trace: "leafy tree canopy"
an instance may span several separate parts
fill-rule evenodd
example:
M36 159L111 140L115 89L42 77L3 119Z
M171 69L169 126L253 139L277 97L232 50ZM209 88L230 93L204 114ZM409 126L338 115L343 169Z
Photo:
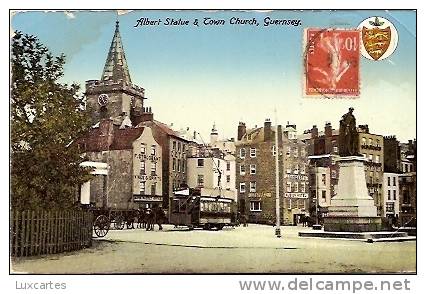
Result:
M34 36L16 32L12 39L11 58L12 77L11 84L11 206L16 209L35 209L66 208L72 206L77 200L76 196L80 185L89 178L88 172L79 166L82 160L79 150L71 143L86 132L89 126L89 120L84 109L84 97L79 92L79 86L75 84L70 85L61 83L57 80L63 76L63 67L65 63L65 55L54 57L47 48Z

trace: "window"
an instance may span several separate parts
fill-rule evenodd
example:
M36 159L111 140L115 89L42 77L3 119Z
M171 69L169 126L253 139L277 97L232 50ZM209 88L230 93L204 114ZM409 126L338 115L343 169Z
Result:
M392 178L388 177L387 176L388 186L391 186L391 179Z
M246 152L245 148L241 148L240 151L240 158L245 158Z
M151 155L154 155L155 157L156 153L156 145L152 145L151 148Z
M326 191L324 190L322 190L322 199L325 200L326 200Z
M296 164L294 166L294 174L298 174L299 172L299 166L300 165Z
M396 186L396 177L393 177L393 186ZM390 185L390 184L389 183L389 185Z
M175 150L176 150L176 141L173 141L172 145L172 149Z
M142 161L140 163L140 175L145 175L145 163L146 162Z
M393 193L393 200L396 200L396 190L394 190Z
M338 178L337 177L337 171L336 170L332 170L331 173L331 177L334 179Z
M240 175L245 175L245 165L240 165Z
M372 145L373 143L373 142L372 138L369 138L369 145Z
M250 148L250 157L254 158L255 156L256 158L256 148Z
M152 163L151 164L151 175L156 175L156 163L154 162Z
M287 182L286 186L286 190L287 192L291 192L292 187L291 182Z
M204 159L198 159L197 162L197 167L204 167Z
M246 191L245 187L245 183L243 182L244 183L240 183L240 193L245 193Z
M376 163L380 163L380 155L376 155Z
M394 212L394 203L392 202L387 202L386 205L386 212Z
M139 185L140 189L140 194L143 195L145 194L145 184L147 184L143 181L140 181L140 187Z
M303 163L300 167L300 172L301 174L305 174L305 168L306 168L304 164Z
M259 201L250 201L250 211L261 211L261 202Z
M298 182L294 182L293 185L293 192L298 192Z
M226 177L226 182L229 183L230 183L231 179L231 177L232 176L228 175Z
M203 187L204 185L204 175L198 175L197 182L197 184L199 187Z
M338 147L336 146L333 147L333 152L336 153L338 153Z
M272 153L274 157L276 154L276 147L277 146L273 145L271 151L272 149Z
M365 145L366 143L366 138L364 137L362 137L362 145Z
M306 187L305 182L303 182L301 183L300 192L305 193L306 191Z
M156 195L156 183L152 183L151 186L151 194L152 196Z
M250 192L256 192L256 182L255 181L251 181L250 184Z
M291 164L288 164L286 171L287 174L290 174L291 172L292 167Z
M177 169L179 173L181 170L181 161L179 158L177 161Z
M175 171L176 169L176 160L174 157L172 160L172 170Z
M141 154L145 155L146 153L146 144L145 143L141 143Z
M388 190L388 200L391 200L391 192L392 191Z
M184 174L185 172L185 160L182 160L182 168L181 169Z
M301 157L305 157L306 153L306 151L304 147L301 147L300 152Z
M298 156L298 149L296 146L293 151L293 155L296 159Z
M226 163L226 170L229 171L230 171L230 168L231 164L228 160Z
M251 164L250 167L250 174L256 174L256 164Z
M177 150L180 151L181 149L181 142L178 142L177 145Z
M321 178L323 186L324 185L326 185L326 174L321 174Z
M374 161L373 160L373 156L374 155L370 154L368 156L370 162Z
M378 138L376 141L376 146L379 147L380 147L380 141Z
M290 157L291 153L291 148L289 145L286 149L286 153L287 157Z

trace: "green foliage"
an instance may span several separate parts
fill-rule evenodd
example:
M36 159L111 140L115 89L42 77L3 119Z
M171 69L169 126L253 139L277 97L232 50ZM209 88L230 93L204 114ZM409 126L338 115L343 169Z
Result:
M63 76L63 67L65 63L65 55L54 57L46 47L42 45L36 37L17 32L12 39L11 65L12 69L11 101L11 206L15 209L33 209L68 208L76 202L79 185L89 178L88 172L79 166L82 160L80 153L76 146L70 143L85 133L89 126L89 120L84 110L83 97L79 92L79 86L75 84L70 85L59 83L58 79Z

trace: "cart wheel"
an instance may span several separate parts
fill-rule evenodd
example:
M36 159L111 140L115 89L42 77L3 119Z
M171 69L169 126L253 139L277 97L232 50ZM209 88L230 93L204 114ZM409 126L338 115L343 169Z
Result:
M93 227L95 234L97 237L101 237L101 238L106 236L109 230L110 226L110 220L104 215L100 215L95 219Z
M118 217L117 215L114 221L114 228L118 230L123 230L125 225L125 221L123 216L119 215Z
M220 224L216 226L217 228L217 230L222 230L224 226L223 224Z
M193 229L194 231L194 226L192 225L188 225L188 230L192 231Z
M203 226L203 230L210 230L211 229L211 225L210 224L206 224Z

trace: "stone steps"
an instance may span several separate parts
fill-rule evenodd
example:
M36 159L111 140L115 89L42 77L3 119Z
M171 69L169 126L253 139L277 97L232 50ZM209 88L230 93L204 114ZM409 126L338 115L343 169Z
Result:
M328 238L351 239L362 239L366 240L370 239L375 240L387 239L398 238L405 238L409 235L405 232L336 232L314 231L306 231L304 232L299 232L299 237L305 237Z

